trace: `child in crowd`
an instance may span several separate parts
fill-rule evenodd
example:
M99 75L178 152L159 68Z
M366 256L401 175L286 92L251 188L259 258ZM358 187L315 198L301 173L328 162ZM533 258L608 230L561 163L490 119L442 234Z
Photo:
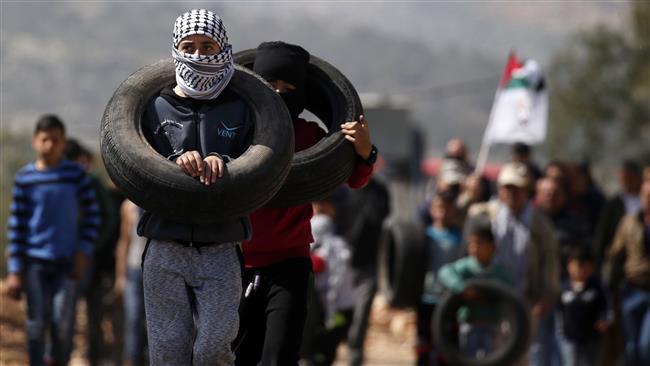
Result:
M561 286L561 294L557 310L561 323L561 335L560 340L563 362L564 366L587 366L596 365L600 358L604 334L608 326L606 318L607 314L607 303L604 291L600 281L594 273L594 257L587 247L575 247L568 254L567 265L568 279L564 280Z
M466 288L466 282L472 278L491 279L512 286L513 280L508 270L493 259L496 248L493 234L489 223L476 219L468 223L468 256L443 266L438 273L438 280L445 289L457 293L462 292L464 297L469 301L476 300L480 295L472 288ZM469 357L483 357L491 352L494 346L496 323L496 310L482 304L471 304L466 308L462 308L458 316L461 323L461 347Z
M426 229L426 238L430 253L429 264L425 279L422 298L417 310L417 365L429 365L436 357L433 351L433 336L431 332L431 321L439 296L439 290L436 283L436 275L441 267L460 258L463 250L461 241L462 233L461 229L455 225L456 213L455 194L445 191L435 196L431 202L429 209L429 213L433 221Z
M311 225L314 242L312 246L312 261L314 265L317 295L322 308L322 329L316 333L311 341L312 361L313 365L331 365L335 360L337 347L342 340L344 340L350 325L355 303L355 295L352 277L352 270L350 265L351 251L345 240L336 234L334 221L336 216L335 195L312 203L314 215L311 219ZM323 271L317 271L320 266ZM317 264L322 261L322 265Z
M9 275L7 280L8 294L15 299L20 299L22 292L26 293L27 307L27 336L30 365L42 365L49 363L64 365L68 363L73 346L77 292L77 281L83 277L88 259L92 255L93 247L101 222L99 208L91 180L82 167L62 158L66 144L65 127L59 118L53 115L44 115L37 121L32 141L37 157L36 161L25 166L16 174L9 221L8 268ZM49 329L49 344L46 346L46 334Z

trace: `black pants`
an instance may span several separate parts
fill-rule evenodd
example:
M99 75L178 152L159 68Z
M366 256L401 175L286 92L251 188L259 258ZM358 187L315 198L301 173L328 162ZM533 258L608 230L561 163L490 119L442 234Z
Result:
M359 366L363 364L364 354L364 346L369 320L372 303L377 289L377 283L375 270L369 269L355 269L354 274L355 292L356 302L352 319L347 338L349 353L349 360L348 364L351 366Z
M431 304L419 303L417 310L417 347L416 345L417 363L418 366L429 366L433 364L433 359L435 356L433 355L434 347L432 329L432 321L435 310L435 305Z
M242 302L239 334L234 343L236 355L236 365L247 366L259 365L268 366L285 366L298 365L298 355L301 343L303 327L307 311L308 287L312 271L310 258L300 258L257 269L245 269L243 279L243 288L246 289L254 281L256 274L260 276L259 287L252 292Z
M123 353L122 348L123 343L122 339L123 331L123 310L121 305L115 302L113 290L114 287L115 275L110 269L97 267L93 263L93 268L88 270L86 282L82 285L86 301L87 323L87 352L88 362L90 366L99 365L102 361L102 359L109 358L117 364L121 363ZM105 339L102 324L107 319L111 320L113 341L110 343ZM94 263L100 261L96 257Z
M313 364L317 366L327 366L332 365L336 358L338 345L345 340L350 326L353 313L353 309L348 309L350 310L339 311L336 316L337 320L334 324L326 324L324 328L316 336L313 341L314 345L314 350Z

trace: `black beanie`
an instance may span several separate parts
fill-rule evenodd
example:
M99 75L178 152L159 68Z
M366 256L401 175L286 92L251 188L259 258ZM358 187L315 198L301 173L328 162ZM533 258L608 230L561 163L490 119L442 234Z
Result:
M269 81L276 80L283 80L293 85L299 89L304 88L309 60L310 56L308 52L300 46L286 43L281 41L263 42L258 46L253 68L253 71L260 75L265 79Z

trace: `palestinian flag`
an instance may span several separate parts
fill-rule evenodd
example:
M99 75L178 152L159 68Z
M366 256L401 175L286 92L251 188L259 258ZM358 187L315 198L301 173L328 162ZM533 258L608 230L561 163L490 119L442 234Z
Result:
M522 62L511 52L508 59L501 81L497 90L488 125L484 137L484 143L512 143L521 142L531 145L543 142L546 136L548 109L548 98L542 73L538 63L533 60Z

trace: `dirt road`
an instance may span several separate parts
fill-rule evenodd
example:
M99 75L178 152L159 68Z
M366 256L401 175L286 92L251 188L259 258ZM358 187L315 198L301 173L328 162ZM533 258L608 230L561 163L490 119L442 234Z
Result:
M414 314L409 312L390 310L381 299L377 298L373 306L371 321L366 344L366 366L391 366L414 365L413 347L414 343ZM0 297L0 366L28 365L26 350L24 324L24 303L10 300L5 297ZM82 332L85 319L82 315L84 304L80 302L77 332L75 339L75 349L70 366L86 366L87 364L82 351L85 345L85 338ZM335 366L346 366L346 347L341 345ZM0 282L0 294L4 289L4 283Z

